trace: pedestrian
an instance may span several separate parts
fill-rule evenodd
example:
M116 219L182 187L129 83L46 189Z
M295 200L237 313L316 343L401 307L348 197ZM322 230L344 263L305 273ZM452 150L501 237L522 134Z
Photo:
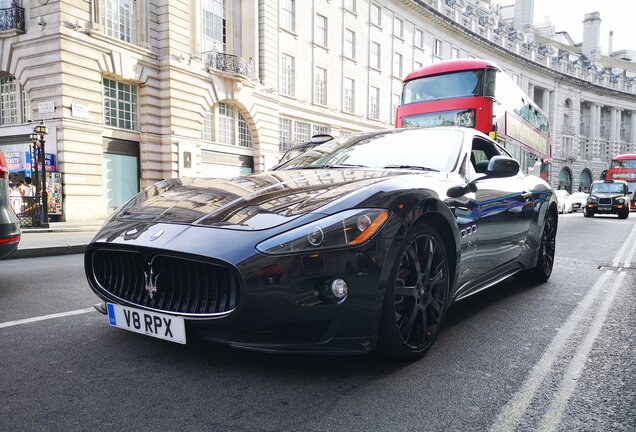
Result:
M34 195L34 189L32 185L32 181L31 177L27 176L26 176L23 181L21 185L20 192L23 197L33 197Z
M10 182L9 186L10 190L9 195L9 201L11 206L16 214L21 213L22 209L22 197L20 192L18 189L18 185Z

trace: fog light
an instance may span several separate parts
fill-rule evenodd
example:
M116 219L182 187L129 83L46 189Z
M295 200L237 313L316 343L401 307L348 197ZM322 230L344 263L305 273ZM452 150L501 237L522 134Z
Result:
M347 295L348 291L348 287L346 283L343 279L339 278L337 278L332 282L331 286L331 290L334 297L339 300L344 299Z

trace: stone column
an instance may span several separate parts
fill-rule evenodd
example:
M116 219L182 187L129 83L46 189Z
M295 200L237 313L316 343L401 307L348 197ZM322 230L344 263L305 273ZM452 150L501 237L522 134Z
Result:
M201 0L192 0L190 12L191 20L191 42L190 46L191 50L191 55L196 58L201 58L201 46L202 30L201 26L202 20L202 10Z
M610 143L613 143L617 141L617 129L616 125L617 115L617 110L614 106L610 110L610 114L609 135L609 139L608 139Z
M630 140L629 138L630 146L630 151L628 152L636 152L636 110L631 112L630 133Z

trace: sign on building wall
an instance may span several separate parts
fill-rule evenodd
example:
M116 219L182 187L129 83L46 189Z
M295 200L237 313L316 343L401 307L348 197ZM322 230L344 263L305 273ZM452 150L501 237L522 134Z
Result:
M88 107L85 105L74 103L71 106L71 116L79 118L88 119L89 115Z
M40 102L38 105L38 113L41 114L50 113L54 113L55 111L55 106L54 101L50 101Z

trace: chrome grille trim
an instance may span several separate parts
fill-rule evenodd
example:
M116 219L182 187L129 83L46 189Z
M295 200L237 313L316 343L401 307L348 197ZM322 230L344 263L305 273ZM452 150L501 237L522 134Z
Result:
M161 252L145 254L141 251L117 249L97 248L90 250L91 276L93 285L108 298L125 305L192 318L216 318L228 315L235 310L239 302L240 281L237 272L230 266L225 266L191 258L169 255ZM145 289L144 273L151 267L158 276L156 284L157 291L152 300Z

